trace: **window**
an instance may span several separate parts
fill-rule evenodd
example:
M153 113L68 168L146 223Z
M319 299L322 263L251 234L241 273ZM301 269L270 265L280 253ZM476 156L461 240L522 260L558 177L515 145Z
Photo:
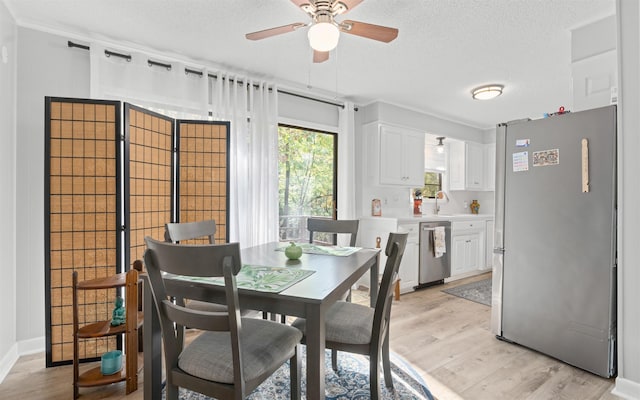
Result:
M279 181L279 236L281 241L308 241L308 233L305 226L308 217L324 217L335 218L336 190L337 175L336 162L336 134L286 125L280 125L278 135L279 157L278 165Z
M423 198L435 198L436 193L442 189L442 174L440 173L427 171L424 175L424 186L422 192Z
M422 194L423 198L435 198L435 194L442 189L443 174L446 170L446 152L445 147L435 145L435 140L427 140L425 147L425 165L424 186L422 190Z

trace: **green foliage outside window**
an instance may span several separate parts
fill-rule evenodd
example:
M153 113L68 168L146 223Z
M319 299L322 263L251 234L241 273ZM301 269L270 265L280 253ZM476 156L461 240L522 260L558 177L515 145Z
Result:
M293 238L303 233L294 233L293 225L303 225L307 216L317 216L332 217L334 212L334 184L335 178L334 145L335 135L327 133L288 126L279 125L279 162L278 166L279 180L279 210L282 240ZM290 233L284 233L285 228L289 229Z
M442 189L442 174L435 172L425 172L424 181L424 185L422 193L423 198L435 198L435 194Z

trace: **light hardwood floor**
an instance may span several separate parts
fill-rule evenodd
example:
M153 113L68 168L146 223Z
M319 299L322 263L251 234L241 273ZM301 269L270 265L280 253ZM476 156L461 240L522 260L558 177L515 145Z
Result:
M391 347L393 351L412 363L423 376L433 394L440 400L473 399L509 400L522 399L612 400L618 398L609 393L613 386L613 379L604 379L522 347L497 340L490 332L490 307L446 294L441 289L487 278L489 274L485 274L406 294L392 304ZM0 399L72 399L72 366L44 369L44 353L20 358L0 387ZM92 400L97 399L142 400L143 377L141 373L138 391L126 396L123 383L91 389L81 389L81 399ZM354 299L369 301L355 290Z

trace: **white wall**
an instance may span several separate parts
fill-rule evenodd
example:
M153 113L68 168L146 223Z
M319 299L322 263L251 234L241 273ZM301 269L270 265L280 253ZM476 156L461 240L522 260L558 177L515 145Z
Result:
M0 322L0 383L8 372L9 368L17 358L16 323L16 250L15 229L16 217L15 176L16 172L15 157L16 133L15 121L16 93L16 54L17 44L15 22L4 4L0 2L0 52L6 53L6 57L0 55L0 131L2 143L0 150L0 207L4 215L3 222L0 226L0 265L0 305Z
M637 243L640 238L640 210L637 205L640 200L640 187L638 183L638 171L640 171L640 158L638 154L640 147L640 77L640 8L636 0L617 0L618 34L618 63L620 83L618 114L619 139L618 150L619 180L618 279L618 374L614 393L628 399L640 399L640 248Z
M16 186L17 198L16 217L19 222L16 229L17 257L16 291L17 295L16 310L17 314L16 329L18 342L33 342L34 347L44 348L45 323L44 254L44 96L88 98L89 94L89 52L67 47L67 38L19 27L18 31L17 114L17 159Z
M339 121L339 107L335 105L322 103L317 101L282 93L278 93L278 112L280 122L293 125L299 124L306 128L337 132Z
M399 107L395 105L382 102L376 102L361 108L362 118L361 123L364 124L371 122L379 121L391 124L423 131L434 135L483 143L482 131L472 127L421 112Z

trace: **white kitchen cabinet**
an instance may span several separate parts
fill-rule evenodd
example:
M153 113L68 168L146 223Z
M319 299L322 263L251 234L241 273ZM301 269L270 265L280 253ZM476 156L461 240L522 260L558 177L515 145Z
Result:
M457 235L452 238L452 257L451 274L452 276L479 269L481 265L480 263L481 259L480 249L481 235L476 233L477 234Z
M370 159L369 168L378 171L378 183L382 185L396 185L410 187L424 187L424 150L425 144L424 133L388 125L380 124L374 124L379 130L378 142L368 149L373 150L374 158ZM367 140L372 140L370 133Z
M452 249L451 258L451 276L457 275L481 269L485 267L485 245L486 225L485 221L471 220L467 221L454 221L452 224L452 232L451 245Z
M485 268L487 269L492 268L493 257L494 237L494 220L486 220L486 233L485 237L486 243L486 250L485 259L486 257Z
M449 186L450 190L485 190L484 177L485 172L484 157L484 145L472 142L464 142L456 140L451 140L449 144L449 178L450 176Z
M387 256L383 253L387 244L387 240L390 232L408 232L409 234L401 263L399 267L400 289L400 293L406 293L414 290L414 287L418 285L419 273L419 223L411 223L399 224L397 218L373 217L365 217L360 219L357 241L357 246L370 248L375 247L376 238L380 236L381 242L380 265L380 274L386 263ZM369 286L368 275L358 280L361 285Z
M496 159L496 146L494 142L490 144L484 144L484 165L485 167L484 174L485 190L490 191L495 191L495 179L496 171L495 173Z
M398 232L405 232L409 233L402 260L399 267L400 291L402 293L413 291L415 286L419 285L419 223L413 224L398 225Z

